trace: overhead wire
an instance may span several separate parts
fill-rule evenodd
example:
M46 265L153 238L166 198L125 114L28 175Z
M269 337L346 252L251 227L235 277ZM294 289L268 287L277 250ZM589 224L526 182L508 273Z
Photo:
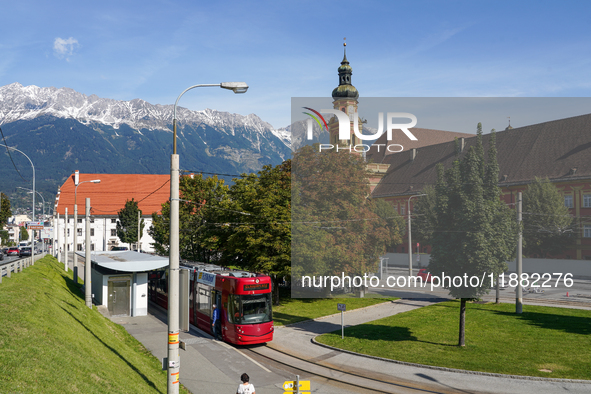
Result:
M27 180L22 176L22 175L14 162L14 161L10 153L10 150L6 142L5 137L1 128L0 126L0 133L2 136L2 138L8 154L14 167L21 178L25 181Z

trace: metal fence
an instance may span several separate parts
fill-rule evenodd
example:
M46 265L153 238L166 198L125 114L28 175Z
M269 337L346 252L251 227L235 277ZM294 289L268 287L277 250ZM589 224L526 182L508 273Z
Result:
M19 259L10 262L0 263L0 285L2 282L2 278L5 276L10 278L13 273L21 272L26 268L34 264L34 262L44 257L46 253L36 254L33 262L33 257L27 257Z

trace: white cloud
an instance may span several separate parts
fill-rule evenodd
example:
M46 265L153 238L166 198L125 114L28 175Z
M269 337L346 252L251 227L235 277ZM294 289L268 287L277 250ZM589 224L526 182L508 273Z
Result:
M53 47L55 56L60 59L64 58L69 62L69 56L73 55L74 49L79 45L77 40L72 37L67 39L63 39L58 36L54 41Z

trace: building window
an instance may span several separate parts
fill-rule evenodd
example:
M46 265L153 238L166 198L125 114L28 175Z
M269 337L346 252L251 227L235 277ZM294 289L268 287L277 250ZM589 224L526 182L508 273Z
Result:
M82 245L83 244L77 244L77 251L81 251L83 250Z
M405 215L406 209L404 208L406 208L404 204L401 204L400 207L400 213L401 215Z
M112 218L111 221L112 224L115 224L116 223L116 219Z
M77 228L77 234L78 236L82 236L82 228Z
M91 251L94 251L95 249L95 244L91 244Z
M564 203L565 207L569 208L573 208L573 196L571 195L565 195L564 198Z
M67 229L67 236L70 236L70 229Z
M583 232L583 237L587 238L591 238L591 225L584 225Z
M90 231L90 236L94 236L94 228L91 228Z
M583 207L584 207L588 208L591 207L591 194L584 194L583 197Z
M111 229L111 236L117 236L117 234L116 229Z
M94 218L90 218L90 223L94 223Z
M77 221L77 223L82 223L82 218L78 218Z

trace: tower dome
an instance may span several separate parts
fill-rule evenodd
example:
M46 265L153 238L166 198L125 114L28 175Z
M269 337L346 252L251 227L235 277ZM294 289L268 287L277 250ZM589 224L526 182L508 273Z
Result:
M346 57L346 43L344 43L344 57L338 70L339 80L339 86L333 90L332 95L333 99L349 98L356 99L360 96L356 88L351 84L352 68L349 63Z

